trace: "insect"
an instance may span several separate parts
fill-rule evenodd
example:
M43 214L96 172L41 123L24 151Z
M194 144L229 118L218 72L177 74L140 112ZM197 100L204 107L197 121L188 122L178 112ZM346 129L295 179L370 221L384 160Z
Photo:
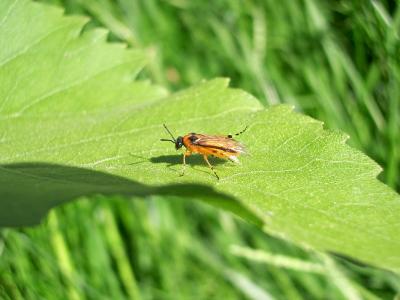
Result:
M236 163L239 163L238 157L240 154L245 153L245 148L243 144L233 139L233 135L224 136L218 135L211 135L192 133L187 134L183 136L178 136L176 139L164 123L164 127L171 137L173 139L160 139L160 141L168 141L174 143L177 150L185 146L186 150L183 154L183 168L181 176L184 175L186 164L186 157L191 155L192 153L196 153L202 155L205 161L218 180L219 177L208 159L209 155L229 160ZM240 133L233 134L237 136L243 133L247 130L248 126L246 126Z

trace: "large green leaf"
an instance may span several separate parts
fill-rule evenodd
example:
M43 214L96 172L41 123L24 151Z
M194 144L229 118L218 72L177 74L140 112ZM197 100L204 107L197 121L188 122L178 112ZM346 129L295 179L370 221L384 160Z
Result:
M144 53L105 42L106 32L100 29L80 34L85 21L81 18L62 17L60 10L23 0L18 1L4 0L0 4L0 44L5 46L0 48L0 163L0 224L4 226L17 226L35 224L48 209L57 204L80 197L99 193L143 196L156 194L203 200L231 210L245 218L258 223L262 221L267 232L315 249L338 252L392 270L400 271L400 197L375 178L381 169L366 156L345 144L346 137L342 134L324 130L320 122L293 112L289 106L280 106L264 109L254 98L242 91L227 88L228 80L222 79L208 81L170 96L162 89L146 82L133 80L144 64ZM248 124L249 128L240 138L247 146L250 154L242 157L241 165L212 160L222 180L217 180L199 157L189 157L186 175L180 178L182 154L177 153L171 143L160 142L159 138L168 137L162 126L165 121L176 135L192 132L219 134L235 133Z

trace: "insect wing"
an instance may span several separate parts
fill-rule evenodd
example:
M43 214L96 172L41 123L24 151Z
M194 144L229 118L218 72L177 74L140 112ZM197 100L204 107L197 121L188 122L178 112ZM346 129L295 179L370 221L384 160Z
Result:
M193 141L193 144L199 146L208 148L212 148L224 151L230 153L234 153L241 154L246 153L246 151L244 145L237 141L231 138L224 136L218 136L202 135L198 134L200 135L196 135L197 139Z

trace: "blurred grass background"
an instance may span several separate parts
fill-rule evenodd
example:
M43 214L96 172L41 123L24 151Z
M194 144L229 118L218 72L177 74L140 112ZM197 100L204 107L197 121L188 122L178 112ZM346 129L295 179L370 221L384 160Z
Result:
M141 76L175 91L205 79L224 76L232 79L231 86L243 89L255 95L267 106L279 103L295 104L296 109L325 122L327 128L344 131L352 137L348 143L366 153L386 169L379 179L400 191L400 6L398 1L367 1L347 0L327 1L309 0L275 1L216 0L212 2L193 0L42 0L64 7L67 13L90 15L93 19L86 27L103 26L111 31L110 39L124 42L133 47L144 48L149 57L149 65ZM134 199L130 200L97 197L97 199L85 199L54 210L40 226L28 229L4 229L0 231L0 299L391 299L400 294L400 279L397 275L344 259L304 250L283 241L267 236L257 228L243 222L233 216L203 204L167 198Z

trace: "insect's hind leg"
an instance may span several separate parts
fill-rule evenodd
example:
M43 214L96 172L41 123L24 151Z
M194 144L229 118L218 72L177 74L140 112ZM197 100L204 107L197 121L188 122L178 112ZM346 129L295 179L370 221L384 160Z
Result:
M219 177L214 169L214 168L210 163L208 160L207 155L203 155L203 157L206 162L210 168L213 172L217 179L219 180Z

